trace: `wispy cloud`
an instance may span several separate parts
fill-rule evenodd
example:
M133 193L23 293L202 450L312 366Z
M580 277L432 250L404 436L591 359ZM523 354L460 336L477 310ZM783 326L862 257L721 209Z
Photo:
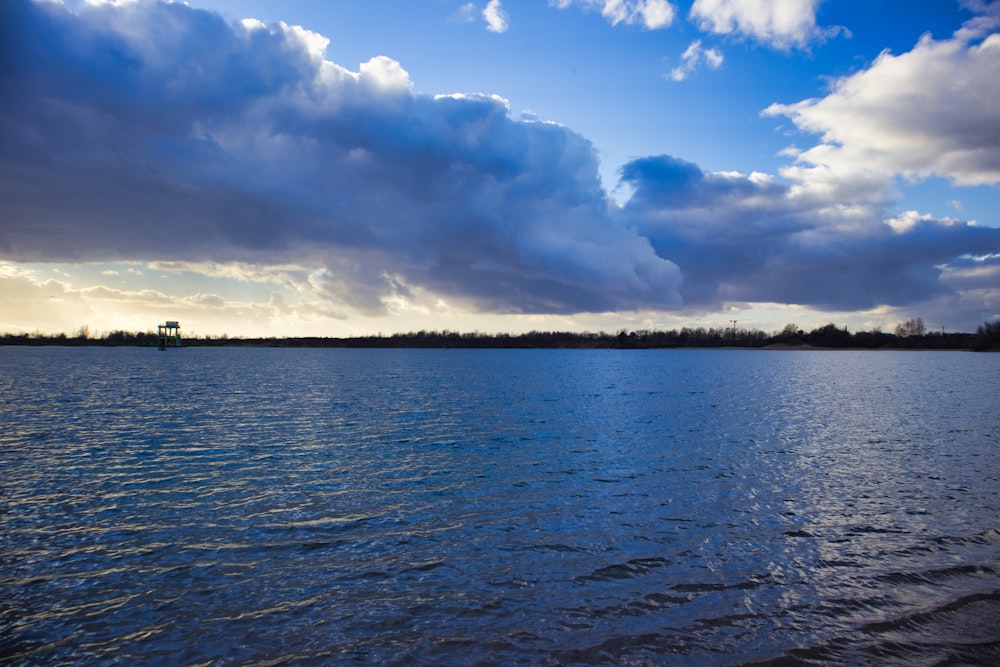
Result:
M470 23L477 20L477 16L479 13L475 3L471 2L467 2L459 7L454 17L458 21L464 23Z
M686 80L702 63L711 69L717 69L723 64L724 58L722 52L715 48L704 49L700 40L694 40L683 53L681 57L682 64L672 69L668 75L669 79L675 82L680 82Z
M70 280L45 278L34 271L25 270L11 271L11 265L0 264L0 332L24 332L15 316L36 323L37 330L45 332L71 332L88 322L101 322L100 328L92 328L91 333L100 334L115 329L147 331L156 323L169 319L177 319L183 322L197 322L208 331L226 331L235 322L250 322L258 335L277 334L276 323L292 321L303 325L324 306L321 302L305 303L300 309L290 310L277 292L260 301L228 298L211 292L198 291L177 295L159 289L139 288L115 288L102 285L76 287Z
M673 23L675 16L675 7L666 0L550 0L550 5L563 9L576 5L589 10L598 10L613 26L620 23L629 24L637 24L649 30L655 30L669 27Z

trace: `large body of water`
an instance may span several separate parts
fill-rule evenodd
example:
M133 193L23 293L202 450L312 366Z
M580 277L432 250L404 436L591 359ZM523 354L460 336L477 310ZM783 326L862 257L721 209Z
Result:
M0 353L0 660L20 664L641 665L1000 664L1000 354L912 352L378 350L7 348Z

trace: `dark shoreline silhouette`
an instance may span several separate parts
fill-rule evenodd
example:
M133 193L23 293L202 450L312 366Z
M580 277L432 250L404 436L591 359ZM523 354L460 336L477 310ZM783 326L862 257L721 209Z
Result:
M683 328L679 330L647 330L591 333L534 331L522 334L439 331L423 331L396 334L348 337L263 337L193 336L182 339L185 347L391 348L604 349L736 348L801 350L818 349L963 350L985 351L1000 349L1000 321L984 323L975 333L930 333L903 336L879 331L850 333L847 329L829 324L810 331L784 331L773 334L754 329L712 328ZM94 338L83 329L78 335L6 334L0 337L0 345L119 346L155 346L158 340L155 332L114 331Z

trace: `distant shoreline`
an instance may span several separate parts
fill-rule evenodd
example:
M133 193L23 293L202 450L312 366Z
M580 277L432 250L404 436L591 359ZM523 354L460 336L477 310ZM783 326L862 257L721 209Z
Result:
M617 334L599 333L533 332L525 334L462 334L454 332L420 332L387 336L336 337L292 337L278 338L194 337L182 339L182 347L320 348L357 349L691 349L744 349L768 351L901 350L1000 351L1000 346L994 341L981 339L975 334L962 333L946 334L939 333L904 337L891 334L862 332L852 334L843 329L825 327L797 337L772 336L756 331L740 331L734 335L728 330L703 330L621 332ZM157 347L157 334L114 332L101 337L76 336L0 335L0 345L13 346L108 347Z

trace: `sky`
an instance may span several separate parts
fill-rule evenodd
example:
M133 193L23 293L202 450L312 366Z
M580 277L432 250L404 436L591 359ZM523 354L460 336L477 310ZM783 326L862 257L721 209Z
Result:
M426 330L474 332L599 331L732 326L778 331L791 322L807 330L831 322L854 330L891 329L906 318L922 317L931 330L972 331L1000 310L1000 0L428 0L192 0L186 4L147 0L4 0L0 5L0 333L147 331L175 319L188 336L354 336Z

